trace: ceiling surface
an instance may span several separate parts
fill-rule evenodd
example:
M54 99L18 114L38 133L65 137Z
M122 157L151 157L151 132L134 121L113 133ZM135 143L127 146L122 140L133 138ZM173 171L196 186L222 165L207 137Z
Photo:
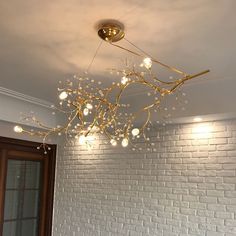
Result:
M236 107L234 103L236 99L236 49L235 45L236 39L236 17L235 13L236 5L236 0L199 0L195 1L183 0L68 0L47 1L43 0L39 1L33 0L10 0L0 2L0 86L15 91L51 102L56 102L58 81L63 80L75 73L83 73L88 67L100 42L95 27L100 20L107 19L113 19L121 21L125 26L126 37L156 58L168 64L173 65L189 73L197 73L206 69L211 69L210 74L189 82L185 89L189 102L186 112L177 112L177 116L189 116L236 112ZM115 68L122 65L121 59L131 57L126 53L103 42L101 47L90 69L90 76L109 84L115 79L107 72L107 68ZM126 97L139 103L141 99L140 93L131 95ZM133 59L137 64L139 59Z

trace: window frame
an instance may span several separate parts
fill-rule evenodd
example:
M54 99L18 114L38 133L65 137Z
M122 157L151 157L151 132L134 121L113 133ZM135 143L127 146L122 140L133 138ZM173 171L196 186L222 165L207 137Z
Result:
M54 191L55 177L56 155L56 150L57 146L53 144L49 145L51 149L46 155L42 150L38 150L37 148L40 144L40 143L10 138L2 137L0 135L0 236L2 236L3 232L4 214L4 201L6 184L7 164L8 159L19 160L23 160L38 161L42 162L43 180L41 195L40 219L39 226L39 236L52 236L52 227L53 205Z

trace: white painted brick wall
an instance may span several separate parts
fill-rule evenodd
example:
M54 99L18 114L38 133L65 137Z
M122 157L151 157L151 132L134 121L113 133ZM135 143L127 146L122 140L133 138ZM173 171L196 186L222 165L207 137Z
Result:
M113 236L117 235L138 236L148 235L163 236L236 236L236 121L222 121L216 122L199 124L173 125L164 128L158 131L153 138L155 144L149 152L141 151L135 152L122 148L114 148L109 145L105 144L104 140L99 140L91 151L78 146L74 141L69 142L66 147L61 149L57 162L57 171L55 191L53 230L53 236ZM201 127L207 127L209 133L205 132Z

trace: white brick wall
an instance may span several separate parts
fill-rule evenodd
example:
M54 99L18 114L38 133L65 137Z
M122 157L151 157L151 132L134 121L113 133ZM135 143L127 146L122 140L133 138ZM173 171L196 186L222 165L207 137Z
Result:
M91 150L82 149L72 141L67 144L65 148L61 148L57 163L57 171L55 191L55 201L53 229L53 236L107 236L123 235L132 236L146 235L165 236L236 236L236 121L222 121L202 124L172 125L161 129L153 137L155 144L150 152L143 151L135 152L122 148L114 148L104 143L104 140L97 141L95 147Z

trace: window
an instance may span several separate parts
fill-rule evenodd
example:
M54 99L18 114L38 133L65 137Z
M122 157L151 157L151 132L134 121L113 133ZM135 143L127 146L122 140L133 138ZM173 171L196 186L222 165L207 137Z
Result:
M37 143L5 138L0 137L0 218L0 236L51 236L51 227L53 203L53 190L54 186L55 164L56 146L51 144L51 151L46 155L41 151L36 148L39 144Z

